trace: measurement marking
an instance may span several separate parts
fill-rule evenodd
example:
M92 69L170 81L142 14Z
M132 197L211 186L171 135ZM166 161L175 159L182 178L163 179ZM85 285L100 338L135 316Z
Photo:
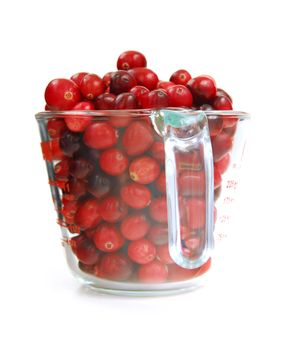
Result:
M230 196L226 197L225 197L223 201L223 204L230 204L234 202L234 198Z
M229 180L228 179L226 188L232 189L236 190L236 189L238 182L235 180Z

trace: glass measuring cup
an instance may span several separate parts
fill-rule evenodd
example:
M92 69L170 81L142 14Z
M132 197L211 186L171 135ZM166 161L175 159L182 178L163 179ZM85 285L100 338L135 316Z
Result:
M228 220L229 214L225 213L226 203L221 204L217 214L214 203L236 186L235 172L240 166L245 140L246 125L249 117L246 113L230 111L196 111L181 109L159 110L146 110L42 112L36 115L40 130L43 155L46 162L51 190L61 228L67 260L71 270L82 282L98 290L114 293L129 294L160 294L190 289L201 284L203 277L210 267L214 238L222 237L222 228ZM71 132L66 125L77 123L85 124L85 131L78 133ZM222 198L233 198L228 195Z

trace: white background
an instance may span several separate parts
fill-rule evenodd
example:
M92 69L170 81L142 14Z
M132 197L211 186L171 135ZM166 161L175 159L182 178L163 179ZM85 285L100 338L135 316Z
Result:
M0 41L1 153L1 225L0 258L1 285L0 290L0 349L18 349L109 349L178 349L253 349L257 347L274 350L281 348L280 333L280 275L281 214L280 195L280 98L281 94L280 15L278 0L257 1L189 1L185 0L161 1L64 1L15 1L11 0L0 4ZM240 186L236 219L232 224L234 233L228 239L220 253L225 256L215 268L209 283L204 288L192 293L160 298L128 298L97 295L81 287L68 272L60 242L60 235L51 201L46 172L40 153L39 136L34 114L44 108L43 92L48 81L57 77L68 77L79 71L88 71L102 75L114 69L118 54L129 49L139 50L146 55L149 67L157 72L162 80L168 79L171 73L180 68L186 68L192 75L207 74L214 76L218 85L231 93L237 110L250 112L253 118Z

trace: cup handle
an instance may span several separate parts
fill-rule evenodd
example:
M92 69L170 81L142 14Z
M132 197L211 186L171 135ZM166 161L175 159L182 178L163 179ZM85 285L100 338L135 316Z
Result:
M207 117L203 111L194 111L182 109L176 110L167 110L154 111L151 116L151 120L155 129L164 139L165 155L166 189L167 199L169 254L176 264L184 268L193 269L202 266L209 258L214 245L213 233L214 225L214 177L212 147L209 133ZM183 247L181 236L181 227L179 191L178 181L180 169L177 160L178 155L186 155L191 154L200 154L193 166L200 167L204 173L205 181L205 198L200 200L205 205L205 218L203 227L200 230L201 243L194 256L185 254ZM195 215L200 215L200 208L193 207L193 211ZM188 205L184 209L188 210ZM197 219L202 221L202 217ZM192 167L192 159L190 163Z

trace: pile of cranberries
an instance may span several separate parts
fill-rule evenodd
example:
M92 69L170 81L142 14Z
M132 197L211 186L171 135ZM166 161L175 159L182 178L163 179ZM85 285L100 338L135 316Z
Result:
M156 283L186 280L203 274L210 267L210 260L199 268L190 270L179 267L170 257L168 246L165 165L165 160L163 140L154 130L147 113L138 118L131 118L129 111L114 116L110 111L107 120L93 116L88 113L55 114L56 111L74 111L156 109L168 107L180 107L207 110L232 110L232 98L223 90L217 88L213 78L205 75L192 78L186 70L181 69L172 74L169 81L160 81L156 73L146 67L147 62L143 54L135 51L128 51L121 54L117 61L117 71L108 73L102 78L97 75L84 72L75 74L69 79L53 79L45 89L46 110L52 111L46 121L48 140L41 143L44 159L53 163L54 177L50 181L50 185L59 187L61 195L61 209L59 213L59 223L69 230L71 237L68 242L82 271L109 280L149 283ZM184 253L191 257L196 257L203 242L203 235L205 224L205 176L202 167L202 155L195 151L176 153L177 162L182 245ZM229 165L231 148L236 126L236 119L215 118L208 120L213 150L214 160L215 198L219 196L223 174Z

